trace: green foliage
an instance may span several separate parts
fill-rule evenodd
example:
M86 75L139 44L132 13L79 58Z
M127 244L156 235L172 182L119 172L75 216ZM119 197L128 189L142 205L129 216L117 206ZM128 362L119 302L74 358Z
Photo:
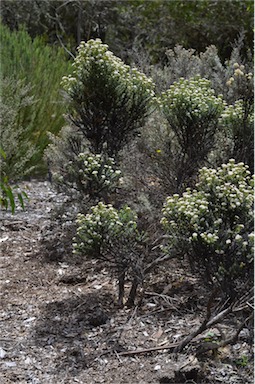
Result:
M115 156L131 138L135 136L139 128L143 125L145 118L150 110L150 102L154 95L152 81L134 68L130 68L108 50L108 46L102 43L100 39L96 39L81 43L78 49L79 52L73 64L73 71L71 75L63 77L62 84L69 97L69 118L74 125L79 128L90 144L91 151L98 154L104 150L111 156Z
M153 63L162 62L165 58L165 51L177 44L179 44L187 48L193 48L199 52L204 51L206 47L213 44L219 49L219 54L222 59L228 58L232 49L232 45L242 31L245 31L245 46L253 50L253 32L252 34L254 3L250 0L223 1L211 0L172 1L158 0L149 1L145 0L137 0L139 1L128 0L119 4L118 7L120 13L118 23L115 29L108 28L107 42L113 45L115 53L117 49L121 50L121 44L130 47L131 42L140 42L141 45L149 55ZM122 34L118 34L119 30Z
M234 361L237 367L246 367L248 365L249 361L249 359L247 355L241 355L239 358Z
M254 183L247 166L242 163L235 164L235 160L229 160L229 164L224 164L217 169L201 168L198 181L194 190L188 189L180 196L176 194L166 199L161 222L168 236L167 250L188 255L191 266L196 269L205 277L205 281L213 282L217 281L224 293L232 298L238 293L239 286L246 282L251 286L253 279L252 271L254 238L253 229L253 205Z
M10 186L8 177L5 173L1 167L0 188L0 207L7 209L10 207L11 209L12 215L13 213L14 215L17 204L17 199L23 210L24 208L24 198L28 200L28 197L25 191L19 189L19 187L15 185L16 186ZM6 154L2 148L0 146L0 155L1 159L6 160Z
M0 107L1 133L1 145L4 152L5 156L0 157L0 166L1 172L7 174L11 180L17 179L28 174L33 171L32 160L36 153L36 148L30 137L30 129L27 124L28 122L22 117L26 115L28 109L33 107L35 103L33 96L31 96L31 87L20 80L16 80L12 78L4 78L1 83L1 94L2 98Z
M178 43L188 48L194 48L199 52L203 51L207 46L213 44L219 49L220 57L224 59L229 57L234 42L242 30L245 34L245 45L253 50L253 22L254 4L252 0L219 1L215 0L180 0L176 1L156 0L125 0L105 0L101 1L89 0L76 0L64 2L60 0L41 0L33 1L27 0L19 1L1 0L1 16L4 24L8 25L11 29L17 29L20 24L24 24L32 37L41 35L51 43L58 44L61 38L65 44L70 41L74 52L76 46L80 43L80 39L100 38L107 43L115 54L124 59L132 59L132 47L138 44L146 51L152 62L159 62L165 60L165 51Z
M70 67L63 49L57 49L46 45L43 38L37 37L32 40L28 33L23 29L12 33L6 26L0 24L1 44L1 81L4 85L2 92L2 99L5 104L7 99L10 100L11 89L8 89L8 81L21 82L24 87L23 91L19 90L17 96L14 92L12 104L15 104L15 109L16 113L15 124L17 128L22 133L19 137L19 147L24 147L24 142L29 141L32 147L36 149L20 175L20 177L26 168L35 167L40 171L45 168L42 162L42 155L44 150L48 143L48 139L47 132L58 133L64 122L63 115L66 107L59 101L60 95L60 81L64 73L68 73ZM20 105L24 106L24 92L27 97L31 97L32 102L26 104L25 108L19 108ZM15 162L19 164L23 162L23 153L20 153L16 158ZM4 122L5 132L14 130L12 126L8 127L8 121ZM3 146L6 151L8 158L9 156L8 150L4 142ZM13 88L15 84L13 83L9 86Z
M110 23L118 24L118 15L114 3L110 0L99 1L91 0L81 1L83 0L75 0L63 2L62 0L39 0L35 1L25 0L20 1L12 0L1 0L1 16L4 24L9 26L11 30L18 29L19 25L25 25L27 30L32 38L39 35L44 37L47 41L55 45L60 43L60 39L65 44L69 43L74 52L77 45L79 45L81 36L86 36L87 39L99 37L103 39L106 33L106 28Z
M156 149L160 151L158 161L165 162L165 158L174 156L176 160L175 168L172 182L175 191L181 191L194 177L198 169L207 158L214 145L214 139L218 124L218 118L220 117L224 104L223 100L221 95L215 97L215 91L211 88L209 80L196 77L197 78L185 79L181 78L171 86L168 91L163 92L159 101L160 105L169 125L168 135L165 142L165 152L161 152L161 148ZM171 141L175 142L175 148L172 146ZM169 148L167 151L167 144Z
M242 100L238 100L232 105L226 106L226 107L221 117L221 124L229 137L233 140L233 148L229 156L234 156L236 160L244 162L249 165L250 170L253 172L254 168L254 114L253 107L247 108L247 104Z

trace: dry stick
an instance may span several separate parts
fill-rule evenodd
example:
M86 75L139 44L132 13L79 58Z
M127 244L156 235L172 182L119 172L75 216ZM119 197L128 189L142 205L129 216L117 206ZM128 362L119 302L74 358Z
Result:
M173 352L179 352L196 336L200 333L207 328L206 318L197 331L196 331L191 335L186 338L183 342L179 343L173 343L165 346L155 347L143 349L139 349L131 351L126 351L118 353L118 356L127 356L145 353L162 350L173 350ZM213 344L206 348L203 348L203 353L208 351L211 350L226 346L228 344L234 343L236 340L239 334L246 323L248 321L253 317L253 312L250 316L243 321L235 334L231 337L225 340L219 344ZM212 297L211 297L209 301L211 301ZM181 348L179 351L179 347ZM185 341L185 346L184 344ZM197 355L199 354L198 352Z
M120 355L118 356L132 355L146 353L154 351L170 349L173 349L178 346L178 343L173 343L166 346L155 347L144 349L139 349L131 351L127 351L118 353Z
M144 270L143 273L146 274L152 270L155 266L157 266L162 263L169 260L174 258L174 256L172 255L166 255L164 256L160 256L155 260L150 263Z
M211 308L213 300L219 290L216 288L209 299L207 306L207 312L206 317L202 324L199 327L199 328L189 335L176 347L174 351L175 353L180 352L188 345L191 340L204 331L214 325L220 322L225 316L233 311L234 303L233 303L227 308L216 315L210 319L211 315ZM217 349L218 348L234 342L247 320L249 320L253 314L252 314L242 323L237 332L234 336L222 342L222 343L209 346L207 350ZM242 298L235 304L242 302L243 298ZM203 351L204 353L204 348Z
M187 336L174 350L175 353L180 352L188 345L191 340L201 333L207 329L209 320L211 316L211 307L214 299L219 289L217 287L212 293L208 301L207 307L207 311L206 316L204 320L198 329L197 329L192 333Z
M132 351L126 351L117 354L120 356L125 356L146 353L154 351L165 350L169 349L176 353L181 352L190 341L205 330L215 324L219 322L221 319L232 311L233 311L233 303L227 308L219 313L210 320L211 314L211 309L213 300L218 292L218 287L212 293L208 301L206 317L198 329L188 336L180 343L173 343L166 346L155 347L144 349L139 349ZM203 349L200 353L204 353L208 351L220 348L233 343L236 341L239 334L246 323L248 321L255 315L252 311L252 314L243 321L234 335L218 344L211 344ZM242 301L242 297L239 301ZM199 352L196 353L199 355Z
M254 313L253 313L243 321L240 325L238 329L234 335L225 340L220 343L210 343L210 345L206 346L205 346L200 350L202 351L197 351L196 356L209 351L210 350L214 350L216 349L225 347L226 345L235 343L237 339L239 334L245 325L247 321L249 321L254 315Z

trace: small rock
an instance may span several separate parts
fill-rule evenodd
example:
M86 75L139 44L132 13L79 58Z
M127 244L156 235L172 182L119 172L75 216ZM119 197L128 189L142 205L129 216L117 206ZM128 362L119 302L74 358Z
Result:
M2 359L6 356L7 352L3 349L0 347L0 358Z

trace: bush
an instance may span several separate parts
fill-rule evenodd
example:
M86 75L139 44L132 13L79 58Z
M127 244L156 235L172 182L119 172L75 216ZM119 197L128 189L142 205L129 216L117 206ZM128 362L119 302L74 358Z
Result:
M7 175L3 170L1 167L0 186L0 207L7 209L10 207L8 206L10 206L12 214L14 214L17 206L17 200L22 208L24 209L24 198L28 200L28 197L25 191L19 189L18 185L11 186L9 182L9 179ZM3 149L0 146L0 157L5 160L6 159L6 155Z
M187 80L181 79L172 85L168 91L162 93L160 103L163 113L166 118L170 128L167 132L166 142L169 148L167 152L163 153L159 147L159 162L162 158L162 156L176 158L176 165L168 172L173 171L172 183L174 191L181 191L192 181L197 171L203 164L206 160L208 155L213 148L215 135L218 125L218 120L221 114L224 104L221 95L216 97L214 90L210 88L210 81L199 77Z
M69 118L73 125L81 131L90 144L90 150L95 153L107 152L108 156L116 156L126 143L137 134L138 129L143 125L145 118L150 110L150 103L154 95L152 81L143 74L132 68L126 65L109 51L107 45L103 44L99 38L95 40L90 40L86 43L82 42L78 48L78 54L73 64L73 71L71 75L63 77L62 84L69 98Z
M70 65L67 60L66 53L62 48L58 48L47 46L43 38L39 37L32 39L24 29L12 32L5 26L0 23L1 45L1 83L6 84L12 79L13 83L9 86L13 88L16 82L22 84L26 90L26 94L34 100L20 111L18 106L23 102L23 95L20 88L17 87L18 92L12 92L6 85L2 89L2 99L4 104L11 92L17 113L16 125L19 130L24 131L25 141L28 140L36 150L33 155L23 168L21 175L29 168L31 172L35 173L35 166L38 173L45 172L46 168L42 160L43 152L49 141L47 133L50 132L55 133L59 132L64 123L63 113L65 112L65 108L64 103L59 100L60 96L60 82L63 75L69 72ZM25 151L16 155L16 164L22 164ZM23 137L20 137L18 148L24 147ZM7 131L13 129L8 126L7 122L3 121ZM3 143L8 158L9 158L8 147Z
M87 147L83 139L79 134L68 127L64 127L59 136L50 136L52 142L45 151L45 158L50 166L52 181L59 191L62 191L73 198L82 201L87 197L91 200L95 200L102 199L106 202L110 193L115 192L118 186L122 171L118 170L114 159L104 154L94 154L88 151Z
M88 257L92 257L106 261L108 266L117 273L119 284L119 304L123 305L124 287L125 277L128 270L134 279L128 302L132 306L139 278L142 279L141 264L142 260L139 248L139 244L142 236L137 227L137 216L127 205L117 211L111 204L107 205L99 201L98 205L91 207L91 213L84 215L78 213L77 221L78 227L76 236L74 239L74 252Z
M227 136L231 138L233 142L233 146L232 150L229 154L229 156L235 157L236 161L240 162L241 161L247 164L252 172L254 171L254 113L252 105L248 106L243 100L238 100L232 105L226 106L221 117L221 123Z
M25 176L33 171L32 160L35 155L36 157L36 148L30 136L30 127L27 125L28 121L24 120L23 116L27 114L27 110L33 107L35 103L34 97L31 94L31 86L25 85L24 81L18 80L11 78L4 78L1 83L1 88L2 98L0 108L1 132L1 146L6 156L0 156L0 166L1 172L7 174L10 180L14 180Z
M223 293L233 299L245 281L252 286L253 278L252 270L253 262L253 202L254 184L247 166L242 163L236 163L232 158L228 163L216 169L201 168L199 175L199 181L194 190L188 189L180 196L176 194L166 199L161 222L168 236L168 242L166 248L167 252L175 252L179 255L188 255L191 267L204 276L205 281L212 283L217 282L221 288Z

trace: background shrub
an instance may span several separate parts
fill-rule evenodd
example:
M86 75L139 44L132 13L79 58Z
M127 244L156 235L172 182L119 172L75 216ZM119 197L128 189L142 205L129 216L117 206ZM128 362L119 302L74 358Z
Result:
M13 99L12 104L15 105L16 117L15 124L20 133L19 140L15 135L15 140L18 141L18 147L22 149L15 157L15 166L19 166L23 163L27 163L20 172L20 176L31 171L35 172L35 166L38 172L45 171L45 165L42 160L43 152L49 141L47 134L49 132L58 133L64 123L63 114L65 110L64 103L60 101L60 82L63 75L69 72L69 65L65 51L61 48L47 46L42 37L37 37L32 40L28 33L23 29L12 32L0 22L1 46L1 81L4 85L2 89L2 99L5 104L7 99L10 99L11 91L15 85L15 81L19 84L23 83L24 89L12 94ZM30 144L35 150L32 157L26 154L26 161L23 157L28 139ZM4 134L2 145L7 154L7 162L11 155L9 152L8 143L4 142L6 135ZM13 128L6 120L4 123L4 132L14 132ZM25 94L34 100L26 104L26 109L24 106L24 90L26 90ZM10 163L8 168L12 168L13 163ZM8 82L13 83L9 85L11 89L8 89ZM21 104L23 107L19 108Z
M25 85L24 81L11 78L6 78L1 81L1 94L2 98L0 106L0 112L1 130L0 132L2 149L6 155L0 157L0 164L1 174L6 174L11 181L25 176L34 170L33 161L32 162L33 157L37 155L37 149L34 142L32 140L28 119L24 118L27 114L27 110L32 108L35 104L34 98L31 94L31 86Z
M232 150L231 149L228 154L230 158L234 156L237 161L241 161L246 163L249 167L252 173L254 170L254 116L253 105L247 103L242 100L238 100L232 105L226 106L221 117L221 124L226 136L231 138L233 143Z
M184 254L188 255L191 267L204 276L205 281L219 284L223 293L233 299L239 291L245 293L243 285L253 286L253 229L253 202L254 184L248 167L231 159L228 164L224 164L216 169L201 168L199 175L199 180L194 190L188 189L180 196L176 194L167 198L163 210L163 217L161 221L165 231L169 235L167 246L170 252L174 252L178 255Z
M20 190L18 186L17 185L11 186L9 180L8 176L2 168L1 167L0 184L0 207L3 208L8 209L10 206L13 215L18 204L24 209L24 199L28 199L28 197L25 191L24 190ZM0 146L0 158L4 160L6 159L6 155L3 149Z

